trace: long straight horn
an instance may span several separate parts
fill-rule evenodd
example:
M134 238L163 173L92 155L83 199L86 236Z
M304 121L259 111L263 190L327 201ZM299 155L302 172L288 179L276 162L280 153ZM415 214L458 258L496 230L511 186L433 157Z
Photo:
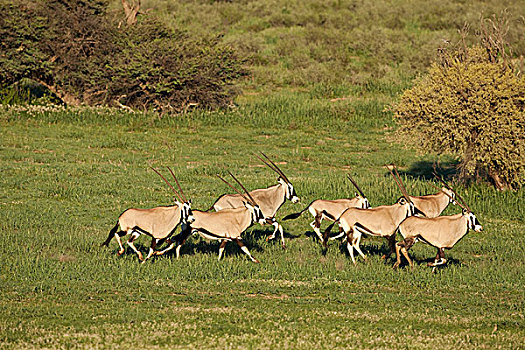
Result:
M444 191L443 190L443 189L437 186L432 183L430 183L431 185L432 186L442 192L453 201L455 202L462 208L470 211L470 209L466 207L461 203L460 202L455 200L454 198ZM456 196L457 196L456 192L453 191Z
M170 167L167 167L170 172L172 176L175 180L181 194L184 200L184 202L187 202L187 199L181 187L179 182L174 174L174 173Z
M232 173L228 171L229 175L238 183L245 192L247 196L248 196L252 203L250 204L254 205L258 205L257 204L256 202L247 190L242 184Z
M390 168L391 167L386 166L390 172L394 179L398 187L407 201L410 202L412 202L411 201L408 195Z
M247 201L250 202L249 198L248 198L240 191L232 185L227 181L224 179L218 174L215 175L220 179L226 184L230 187L242 197Z
M449 185L448 184L444 179L435 172L434 171L434 176L450 190L454 193L456 197L464 205L460 206L464 209L466 209L469 211L471 211L470 207L467 204L463 198ZM456 203L458 203L459 205L459 203L456 199Z
M156 173L164 180L177 196L181 202L185 202L184 201L181 196L175 189L167 180L163 175L154 168L150 166L151 169Z
M254 154L256 157L268 167L275 172L280 175L281 175L280 172L269 163L259 156L260 155Z
M442 176L437 174L436 170L434 168L433 174L446 188L451 189L453 188L444 180Z
M408 191L407 191L405 186L400 177L396 166L394 165L396 164L392 164L395 172L400 184L401 184L402 187L405 195L408 197Z
M354 180L348 172L347 175L348 178L356 188L360 194L363 198L366 198L365 194L363 192L359 187L355 181Z
M278 172L283 178L285 180L289 183L290 183L289 179L286 176L278 166L267 156L262 152L260 153L275 167Z

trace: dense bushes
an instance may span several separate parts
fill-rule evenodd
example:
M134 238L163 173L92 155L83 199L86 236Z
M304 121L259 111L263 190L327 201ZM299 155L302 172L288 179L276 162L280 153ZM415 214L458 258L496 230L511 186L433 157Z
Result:
M405 91L395 109L395 115L401 126L399 132L425 151L434 151L438 153L453 153L459 155L461 159L459 175L464 179L481 176L490 178L497 188L501 189L522 187L525 183L525 80L516 68L511 64L506 54L506 49L500 32L482 36L481 45L460 49L452 53L442 53L440 63L434 63L426 76L419 80L412 89Z
M169 28L150 15L144 16L132 26L120 26L116 17L107 13L107 2L95 0L52 0L48 1L0 0L0 10L8 15L0 19L0 34L3 54L0 58L0 88L4 88L24 78L30 78L46 86L66 103L96 105L100 104L125 106L135 108L166 110L180 110L190 105L197 105L205 109L229 105L235 93L231 83L243 74L241 62L230 47L221 44L217 38L192 38L186 33Z

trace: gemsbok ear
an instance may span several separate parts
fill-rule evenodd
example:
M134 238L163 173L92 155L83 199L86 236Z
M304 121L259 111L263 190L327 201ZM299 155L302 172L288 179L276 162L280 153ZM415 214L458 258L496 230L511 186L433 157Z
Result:
M407 202L405 198L403 197L401 197L398 201L399 204L401 205L405 205Z
M469 212L465 207L462 211L463 216L464 215L467 215Z

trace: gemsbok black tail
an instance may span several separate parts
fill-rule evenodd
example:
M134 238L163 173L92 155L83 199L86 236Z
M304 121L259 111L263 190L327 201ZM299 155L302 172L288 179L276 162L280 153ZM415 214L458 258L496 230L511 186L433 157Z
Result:
M115 226L110 230L108 237L100 246L101 247L105 246L109 246L109 243L114 236L117 231L119 227L119 222L117 222Z
M306 211L310 206L313 202L313 200L311 203L302 210L299 212L290 214L286 216L282 219L283 221L297 219L300 215L301 217L302 213Z

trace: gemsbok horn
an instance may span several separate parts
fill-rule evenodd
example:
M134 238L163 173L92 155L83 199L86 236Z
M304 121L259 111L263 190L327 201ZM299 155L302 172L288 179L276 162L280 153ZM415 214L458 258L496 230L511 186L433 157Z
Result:
M304 212L308 210L314 218L310 225L318 237L320 242L323 243L323 236L320 230L321 223L323 219L333 220L333 218L338 218L347 208L357 208L368 209L370 206L368 199L351 176L350 174L346 174L348 178L356 188L359 193L356 193L354 198L347 198L331 200L327 200L319 199L312 201L309 205L299 212L290 214L283 218L283 221L287 220L296 219ZM331 239L335 239L339 237L334 237Z
M116 224L111 230L106 241L101 244L101 246L108 246L113 237L117 240L119 247L118 256L125 252L120 238L125 235L131 235L127 243L138 256L139 260L143 262L147 260L154 254L156 245L161 243L170 237L175 231L179 224L183 227L194 221L191 208L191 201L186 200L178 181L170 168L168 169L176 180L181 193L179 194L165 178L162 174L152 167L149 167L153 170L167 183L179 199L180 202L174 199L175 204L171 206L164 206L147 209L130 208L124 211L119 217ZM134 242L141 234L145 234L151 237L152 239L147 257L144 259L142 253L135 247Z
M426 217L430 218L437 217L445 210L447 206L451 203L455 205L454 193L449 185L440 177L437 174L434 166L434 176L440 180L445 186L441 187L438 193L419 196L409 196L410 200L413 202L415 207L422 212L423 212Z
M247 247L243 244L241 235L245 232L245 230L256 222L263 224L265 219L257 203L254 199L239 181L230 173L229 173L245 192L244 194L217 174L219 178L238 193L243 200L243 207L222 209L216 212L210 212L193 210L193 216L195 219L188 227L185 231L175 238L176 242L169 241L170 245L165 249L161 251L157 251L155 255L161 255L172 249L176 245L176 253L177 259L180 255L180 248L190 234L197 233L207 239L221 241L218 259L222 258L226 243L229 241L235 241L244 253L254 262L258 263L259 261L251 255Z
M390 249L389 255L382 256L385 258L394 252L395 246L395 237L396 229L402 221L418 212L411 201L400 179L397 179L390 168L389 169L403 195L399 198L395 204L380 206L368 209L356 208L349 208L344 211L339 218L324 231L324 243L326 244L330 231L335 223L339 223L340 227L346 235L347 247L354 264L356 264L353 251L354 249L366 260L365 256L362 252L359 246L360 241L363 234L387 238Z
M396 262L393 267L396 268L401 264L401 252L407 260L410 266L413 267L413 263L408 254L408 250L419 240L430 245L437 249L437 254L433 263L427 264L433 268L434 273L436 266L445 264L447 260L444 257L444 249L450 249L472 229L476 232L480 232L483 228L474 214L463 199L453 190L452 190L458 200L456 203L463 209L461 214L431 218L419 217L409 217L400 224L398 230L404 239L396 244ZM456 199L444 192L449 197L452 202Z
M288 198L292 203L296 203L300 200L291 182L278 166L267 156L261 152L261 154L266 160L256 155L258 159L262 161L267 166L279 175L278 184L262 189L257 189L249 192L252 197L257 201L265 218L265 222L274 226L273 234L267 237L267 240L274 239L278 230L280 232L282 248L285 248L284 234L282 226L277 221L275 217L277 210L283 205ZM226 194L219 197L210 209L218 211L228 208L237 208L243 206L243 198L238 194Z

